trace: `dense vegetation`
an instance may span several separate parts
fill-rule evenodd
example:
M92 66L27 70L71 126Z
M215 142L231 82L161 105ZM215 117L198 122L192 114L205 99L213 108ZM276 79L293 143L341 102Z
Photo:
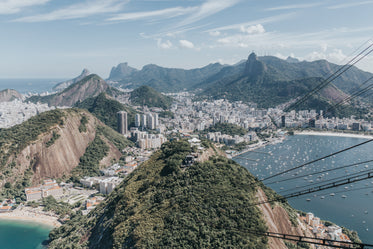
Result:
M250 205L255 198L255 191L254 178L248 171L231 160L223 157L215 157L208 161L201 163L196 163L183 171L180 167L181 161L192 150L186 141L173 141L164 144L161 150L155 153L149 160L130 175L106 200L87 216L76 216L63 226L52 231L50 235L51 241L49 248L182 248L267 248L267 238L251 235L248 230L258 230L263 232L267 229L258 208Z
M142 85L146 85L151 87L158 91L165 92L172 92L181 91L185 89L192 89L195 84L203 81L209 77L219 72L224 66L218 63L214 63L206 66L202 68L188 70L173 68L166 68L158 66L153 64L144 66L141 70L134 70L129 74L123 75L120 80L118 77L114 77L114 81L119 81L119 85L123 86L125 88L132 88L134 89Z
M54 143L60 136L60 134L55 131L53 131L51 139L46 143L46 146L47 148L54 144Z
M96 134L96 136L93 141L89 144L84 154L80 159L78 166L73 169L72 173L73 177L92 176L99 176L100 174L100 166L99 164L102 159L106 156L109 150L109 148L107 144L102 140L98 134Z
M220 132L223 134L231 135L232 136L237 135L242 136L246 134L247 134L248 131L242 127L235 124L227 123L216 123L215 125L208 128L208 132Z
M81 102L75 103L75 107L86 109L97 117L101 121L108 126L117 131L117 112L122 111L127 111L128 123L129 126L134 125L134 119L136 112L131 108L122 104L115 100L109 98L105 93L101 93L96 97L89 98Z
M148 86L140 86L140 87L131 92L130 99L131 103L135 105L138 105L152 107L157 107L165 109L169 109L171 105L173 100L170 96L166 96L156 91L152 88Z
M84 115L83 115L80 121L80 125L78 129L79 129L79 132L85 132L87 131L87 127L86 126L88 122L88 118Z

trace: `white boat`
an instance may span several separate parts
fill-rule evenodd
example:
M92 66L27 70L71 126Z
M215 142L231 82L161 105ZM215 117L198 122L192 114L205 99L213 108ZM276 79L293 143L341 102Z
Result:
M340 196L343 198L347 198L347 196L345 195Z
M335 196L335 193L330 193L330 196Z

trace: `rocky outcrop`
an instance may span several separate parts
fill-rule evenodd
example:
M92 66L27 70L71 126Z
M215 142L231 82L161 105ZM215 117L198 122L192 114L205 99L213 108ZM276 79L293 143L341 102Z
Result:
M65 89L71 85L76 83L81 80L87 76L91 74L88 69L83 69L82 73L77 77L73 79L62 82L59 83L55 85L52 89L54 91L61 91Z
M123 63L121 63L116 66L117 67L112 67L109 78L109 80L116 81L120 80L130 75L134 72L138 71L138 70L129 66L127 62Z
M270 203L260 204L259 207L263 216L263 218L266 222L267 227L269 232L278 233L289 234L301 236L308 236L312 237L313 235L307 230L301 229L301 223L298 219L298 226L295 227L291 222L289 216L287 212L283 207L275 203L273 207ZM270 249L286 249L289 248L285 245L284 240L269 237L269 245ZM259 202L263 202L267 201L267 197L264 192L261 188L259 188L256 196L257 196Z
M18 92L16 90L10 89L6 89L1 91L0 92L0 102L8 102L12 101L16 99L22 99L22 95Z
M32 142L18 153L9 157L8 162L1 171L0 174L4 174L4 171L8 171L8 177L1 182L0 187L4 185L5 181L10 182L19 182L26 171L31 169L33 174L31 180L32 184L36 184L46 178L60 178L64 176L68 177L70 173L80 162L80 158L84 155L89 144L94 140L98 126L104 126L104 124L87 111L76 109L67 109L63 111L63 122L54 125L46 132L40 134L36 140ZM113 160L119 160L122 154L115 146L112 142L103 135L99 135L108 146L109 148L108 154L99 162L101 167L110 166ZM81 132L79 129L81 122L83 116L87 117L88 122L85 124L86 130ZM52 143L48 143L54 135L59 137Z
M71 85L60 93L44 96L33 96L26 100L28 101L35 102L48 103L49 106L61 106L70 107L74 106L77 102L86 100L85 99L98 96L100 93L108 91L110 88L109 86L102 78L95 74L90 74L92 75L87 76L81 80Z

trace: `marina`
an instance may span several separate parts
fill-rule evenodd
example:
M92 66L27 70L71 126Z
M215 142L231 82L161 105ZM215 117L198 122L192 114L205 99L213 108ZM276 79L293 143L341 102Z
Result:
M304 212L312 212L323 220L329 220L339 225L358 231L360 238L366 243L372 244L373 240L368 232L373 226L373 204L373 182L368 180L358 182L294 198L288 200L293 207ZM366 141L364 138L328 136L304 135L300 136L290 136L282 143L267 146L259 150L269 154L257 153L247 153L234 159L245 167L255 176L262 179L287 170L353 145ZM328 183L344 177L357 175L373 170L370 153L373 149L373 144L367 144L355 149L330 157L263 182L280 194L284 195ZM253 160L248 161L241 157L247 157Z

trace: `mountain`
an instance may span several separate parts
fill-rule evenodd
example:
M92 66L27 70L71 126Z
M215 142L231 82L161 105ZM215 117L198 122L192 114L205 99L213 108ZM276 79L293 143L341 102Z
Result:
M174 141L163 144L161 150L154 153L152 157L132 173L95 209L86 216L78 214L64 225L53 230L50 235L49 249L60 248L142 248L262 248L283 249L287 248L281 240L273 240L250 233L254 230L265 233L270 227L271 231L302 235L302 229L297 227L296 212L286 203L280 203L266 204L259 207L251 204L266 199L266 194L272 197L277 194L263 186L259 186L253 176L244 168L233 161L218 155L217 149L211 145L206 151L205 158L211 158L205 161L197 163L185 169L180 168L182 161L193 150L186 140Z
M272 107L286 102L297 97L301 96L313 89L325 79L329 75L340 67L326 61L304 62L297 62L291 59L286 61L278 58L269 56L258 57L253 53L249 55L245 64L223 68L216 76L212 76L204 82L195 85L195 87L203 89L201 96L209 97L214 99L225 98L235 101L253 102L257 103L260 107ZM351 68L346 74L325 88L312 98L304 107L308 109L323 106L323 108L341 100L347 96L343 90L348 91L373 75L355 68Z
M136 111L132 108L128 106L122 104L115 100L107 94L103 92L98 95L99 96L88 98L81 102L76 102L75 107L79 108L86 109L95 116L101 121L108 126L115 130L117 129L117 112L122 111L126 111L128 115L128 123L129 127L134 126L134 123Z
M127 61L126 63L121 63L111 69L110 75L108 80L115 81L121 80L122 79L132 74L133 73L138 71L138 70L129 66L128 65Z
M118 160L122 155L121 151L132 143L128 140L104 124L86 110L74 109L57 109L51 111L45 112L33 117L21 124L5 129L0 129L0 149L2 152L0 155L0 173L2 176L0 179L0 189L1 197L24 196L24 187L40 183L44 178L60 178L67 181L72 175L76 179L83 175L97 175L99 168L111 165L112 161Z
M95 74L91 74L81 80L71 85L65 89L61 92L55 94L44 96L33 96L26 100L26 101L47 103L51 106L66 106L70 107L79 101L82 101L88 98L96 96L103 92L108 92L112 93L114 90L101 78Z
M145 105L149 107L157 107L165 109L169 109L172 103L173 99L170 97L162 94L156 91L152 88L148 86L141 86L131 92L129 100L130 100L132 104L137 105Z
M172 68L166 68L151 64L144 66L141 70L137 71L133 71L120 79L117 79L118 83L118 86L134 89L142 85L146 85L151 87L158 91L163 92L167 92L180 91L184 89L190 89L191 86L198 82L202 82L209 77L219 72L224 66L218 63L210 64L202 68L192 69L188 70Z
M55 85L52 89L54 91L61 91L65 89L71 85L76 83L81 80L87 76L91 74L88 69L83 69L82 73L77 77L73 79L67 81L61 82Z
M18 91L11 89L6 89L1 91L0 92L0 102L10 102L16 99L22 100L22 96Z

